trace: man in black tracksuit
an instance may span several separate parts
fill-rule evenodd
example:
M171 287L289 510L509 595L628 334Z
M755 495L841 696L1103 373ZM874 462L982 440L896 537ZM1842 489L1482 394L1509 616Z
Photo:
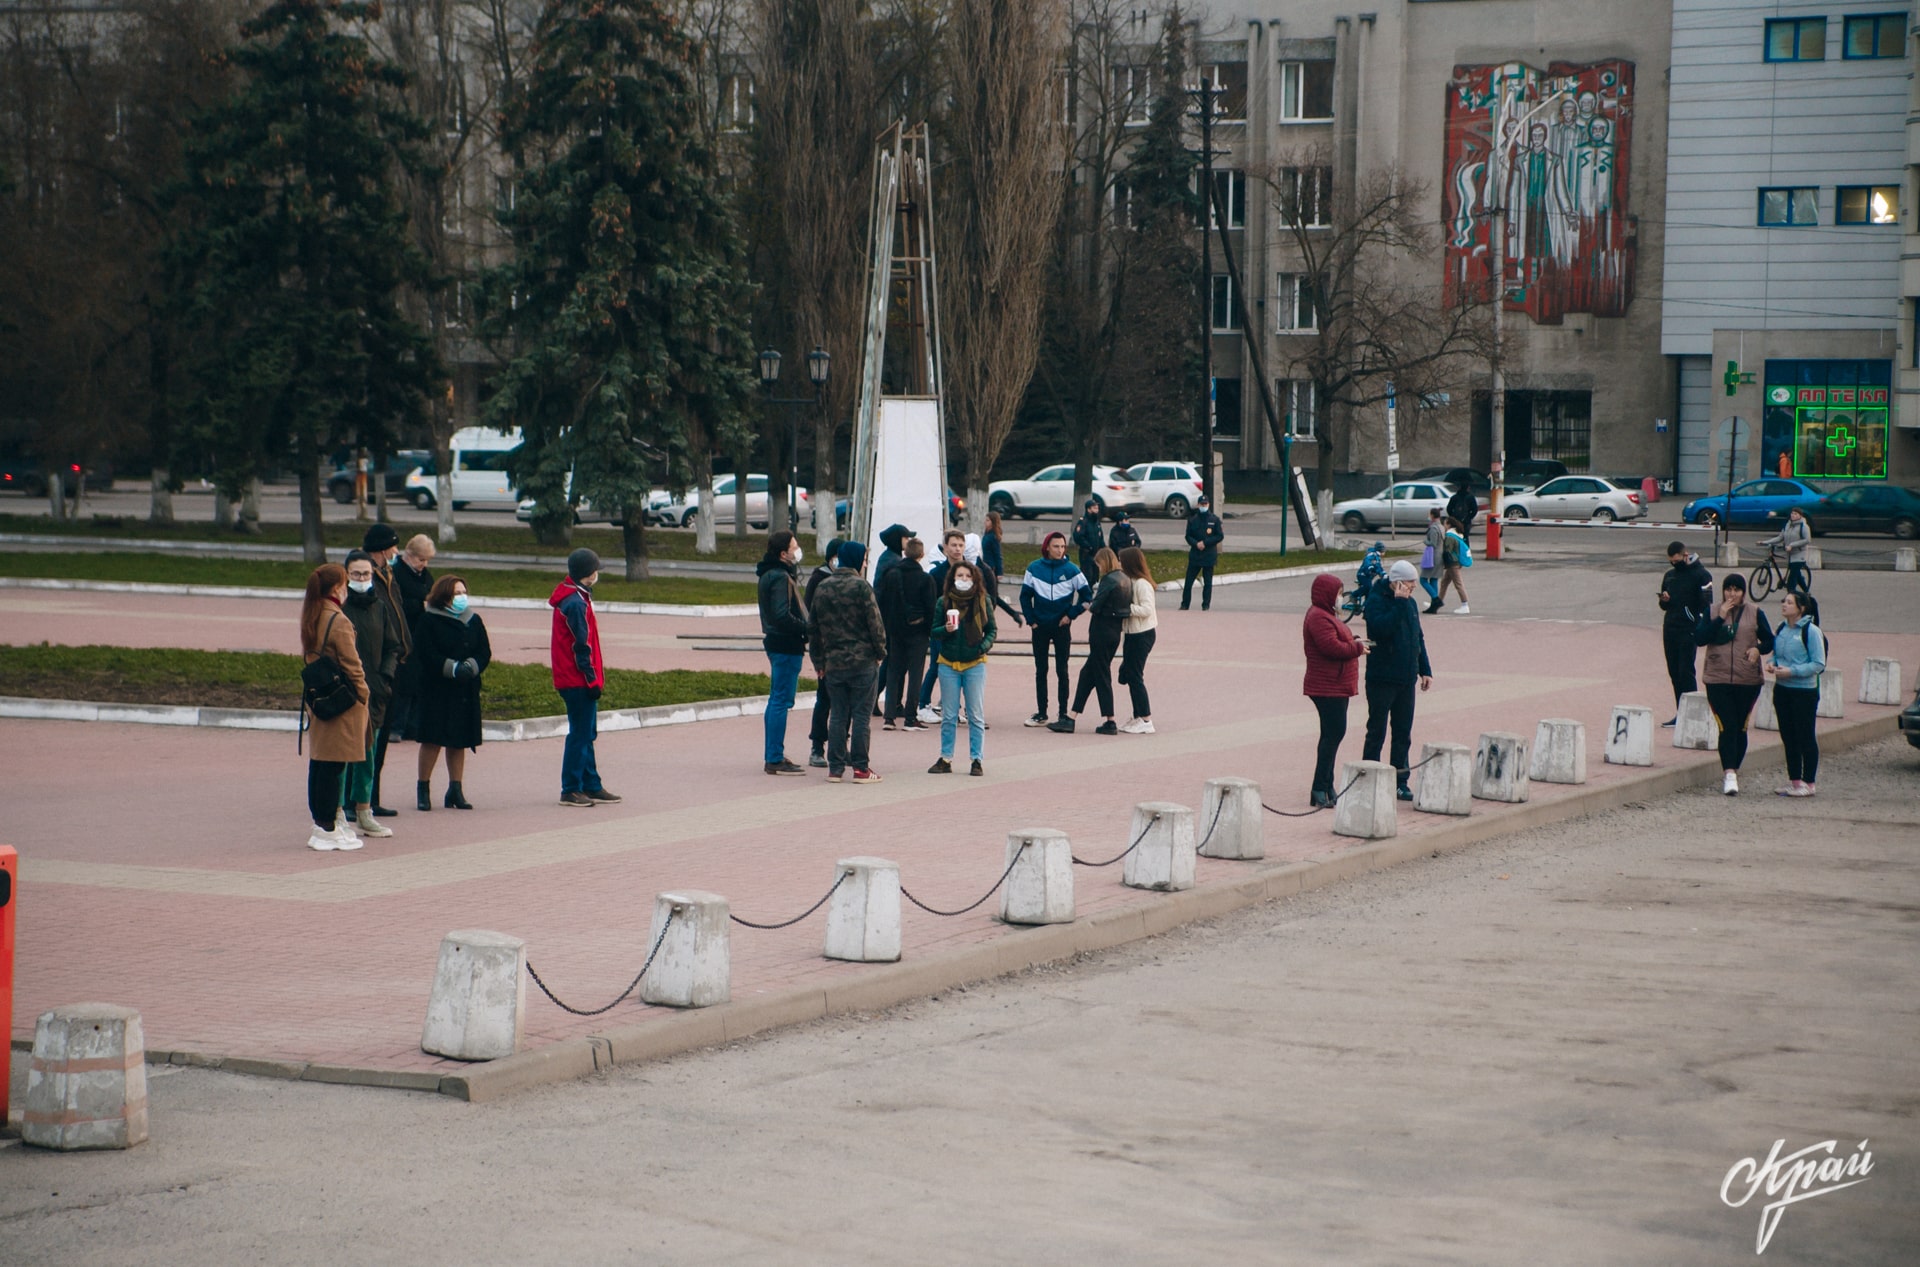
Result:
M1681 696L1697 689L1695 631L1701 619L1713 613L1712 575L1700 562L1697 554L1690 553L1682 542L1674 541L1666 548L1670 566L1663 579L1658 602L1664 613L1663 640L1667 668L1677 704ZM1670 728L1677 720L1677 716L1663 725Z
M1196 511L1188 518L1185 531L1189 552L1181 605L1181 610L1189 610L1192 590L1196 575L1204 576L1202 606L1203 612L1210 608L1211 594L1219 547L1224 538L1222 520L1211 510L1209 497L1204 493L1198 498Z
M829 732L829 706L824 690L817 687L815 705L810 724L810 747L809 766L817 768L828 768L826 751ZM825 578L831 575L835 568L842 539L834 538L828 542L824 559L811 573L804 589L803 603L810 611L818 587ZM825 671L820 660L817 647L809 646L809 654L817 684L824 681Z
M1412 596L1419 575L1413 564L1403 559L1391 564L1383 583L1376 583L1367 595L1364 612L1367 634L1373 644L1366 658L1365 682L1368 711L1363 759L1377 762L1391 722L1391 763L1396 768L1397 794L1400 800L1411 800L1409 758L1417 689L1430 689L1432 674L1419 619L1420 605Z
M1100 522L1100 503L1090 497L1085 504L1085 514L1074 523L1071 536L1072 541L1078 552L1080 573L1085 577L1093 577L1098 575L1095 557L1100 549L1105 548L1106 540Z

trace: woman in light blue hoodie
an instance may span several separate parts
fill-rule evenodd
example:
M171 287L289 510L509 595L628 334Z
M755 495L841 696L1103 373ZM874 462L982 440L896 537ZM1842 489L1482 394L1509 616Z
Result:
M1772 658L1762 664L1762 671L1773 684L1772 697L1782 739L1790 784L1776 790L1781 796L1813 797L1819 756L1815 732L1820 680L1826 666L1826 640L1820 628L1817 601L1810 595L1790 590L1782 599L1782 624L1775 636Z

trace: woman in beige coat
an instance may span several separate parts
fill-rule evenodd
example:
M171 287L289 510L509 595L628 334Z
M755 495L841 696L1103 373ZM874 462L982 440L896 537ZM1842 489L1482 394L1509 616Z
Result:
M340 813L344 775L349 764L365 760L369 719L367 684L356 645L353 625L341 608L348 589L346 571L336 564L323 564L312 573L307 583L301 618L301 639L305 662L311 664L325 653L353 683L357 703L334 719L311 718L308 799L313 828L307 847L318 851L357 850L363 843Z

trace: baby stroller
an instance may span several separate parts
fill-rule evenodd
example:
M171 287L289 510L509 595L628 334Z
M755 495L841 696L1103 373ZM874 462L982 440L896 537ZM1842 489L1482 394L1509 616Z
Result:
M1385 573L1383 558L1385 543L1377 540L1368 549L1356 574L1354 586L1346 595L1340 607L1344 620L1349 624L1363 611L1366 598L1374 583L1382 579Z

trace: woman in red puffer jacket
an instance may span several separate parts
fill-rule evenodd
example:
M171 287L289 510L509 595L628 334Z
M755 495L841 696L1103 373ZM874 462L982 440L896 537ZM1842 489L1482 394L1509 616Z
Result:
M1347 728L1348 701L1359 692L1358 659L1369 650L1336 615L1335 610L1342 582L1329 572L1315 577L1311 589L1311 604L1302 622L1306 667L1302 693L1312 700L1319 714L1320 732L1310 802L1317 807L1334 806L1334 762Z

